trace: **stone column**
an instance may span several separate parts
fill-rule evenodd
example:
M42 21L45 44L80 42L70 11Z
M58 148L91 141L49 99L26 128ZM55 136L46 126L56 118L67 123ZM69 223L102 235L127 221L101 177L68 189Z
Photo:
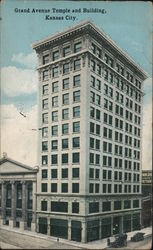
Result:
M32 214L32 220L31 227L31 231L35 232L36 230L36 208L37 210L36 205L36 198L37 200L36 193L36 181L35 181L31 184L33 184L32 190L33 194L33 204L32 211L33 209Z
M69 218L68 223L68 240L71 240L71 220Z
M3 180L2 185L2 205L1 203L2 213L0 223L1 225L5 224L6 212L6 184Z
M22 183L22 219L20 223L20 227L23 231L26 227L26 183L24 180Z
M81 236L82 240L82 243L86 243L87 241L87 225L86 221L82 221L82 236L81 234L82 238Z
M16 212L16 188L15 181L12 181L11 184L11 219L9 223L10 227L14 227L15 226Z

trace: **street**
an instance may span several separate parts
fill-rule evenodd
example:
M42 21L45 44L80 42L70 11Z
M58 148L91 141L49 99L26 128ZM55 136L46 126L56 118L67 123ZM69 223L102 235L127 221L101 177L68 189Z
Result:
M25 235L10 231L6 230L0 229L0 245L1 249L42 249L80 249L79 247L75 247L71 245L64 243L57 242L49 239L43 239L34 237L27 235Z

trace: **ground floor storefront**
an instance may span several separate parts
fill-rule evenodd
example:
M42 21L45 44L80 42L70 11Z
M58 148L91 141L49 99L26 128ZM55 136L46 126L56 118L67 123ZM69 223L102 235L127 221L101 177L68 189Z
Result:
M37 232L59 238L61 238L81 242L88 242L92 241L106 238L117 234L130 232L136 230L140 230L141 226L141 216L140 211L136 211L138 212L119 214L109 215L98 218L94 217L95 218L70 218L66 219L66 218L46 216L38 215L37 222Z

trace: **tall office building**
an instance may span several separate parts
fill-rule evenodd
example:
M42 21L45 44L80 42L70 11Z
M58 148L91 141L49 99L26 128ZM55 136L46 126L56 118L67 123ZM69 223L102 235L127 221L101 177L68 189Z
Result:
M39 92L39 146L38 153L40 169L37 178L37 231L45 234L77 241L86 242L107 237L111 235L139 229L141 225L141 195L142 119L143 82L147 77L145 72L103 32L98 29L92 22L86 21L67 30L35 43L33 46L38 56Z

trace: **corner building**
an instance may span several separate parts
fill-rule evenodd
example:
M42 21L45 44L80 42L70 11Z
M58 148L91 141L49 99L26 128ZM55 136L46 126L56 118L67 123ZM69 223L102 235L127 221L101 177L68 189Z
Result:
M143 82L147 77L146 73L104 33L97 28L92 22L86 21L69 29L38 42L32 45L38 56L39 94L39 149L38 153L40 170L37 176L37 232L76 241L87 242L104 238L123 232L139 229L141 225L141 164L142 112Z

